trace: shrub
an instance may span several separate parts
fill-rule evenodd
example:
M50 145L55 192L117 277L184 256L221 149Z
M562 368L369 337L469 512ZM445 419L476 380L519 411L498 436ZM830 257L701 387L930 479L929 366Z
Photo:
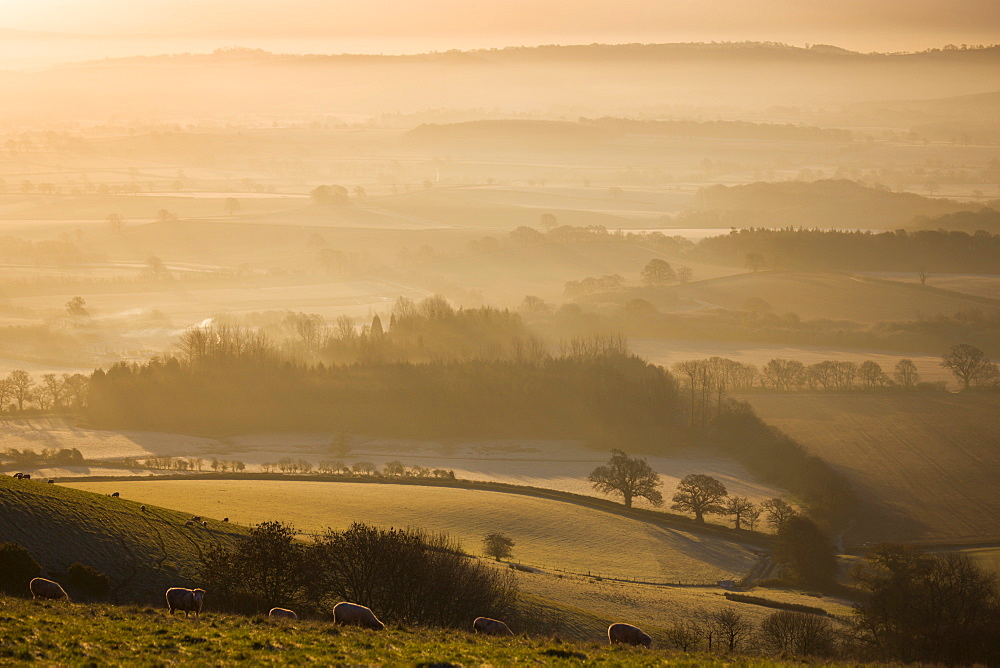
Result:
M67 574L67 583L78 589L88 596L94 598L103 598L107 595L110 585L109 577L92 567L76 562L69 567Z
M821 608L792 603L787 603L760 597L726 592L725 596L728 600L752 604L761 606L811 614L826 615L826 611Z
M15 542L0 543L0 589L6 593L16 595L25 595L29 593L28 585L31 579L40 575L41 567L26 548Z

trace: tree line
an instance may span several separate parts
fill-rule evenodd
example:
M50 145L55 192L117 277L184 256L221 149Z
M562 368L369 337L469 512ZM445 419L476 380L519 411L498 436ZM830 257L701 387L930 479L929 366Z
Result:
M71 409L80 410L86 408L89 385L89 378L83 374L53 373L46 373L37 378L23 370L15 369L5 377L0 378L0 413L7 411L22 411L33 408L56 411Z

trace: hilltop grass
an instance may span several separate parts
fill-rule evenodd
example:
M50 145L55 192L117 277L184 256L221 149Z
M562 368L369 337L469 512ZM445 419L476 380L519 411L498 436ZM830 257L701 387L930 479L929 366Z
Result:
M727 661L707 655L606 645L606 640L595 638L593 642L575 643L519 636L511 639L491 639L465 632L416 627L389 627L383 632L333 626L329 621L300 620L276 623L262 617L244 617L205 611L201 619L169 616L165 609L95 604L43 603L3 596L0 606L4 632L0 639L0 662L35 661L47 664L152 665L203 664L305 664L347 665L400 664L506 665L535 663L560 664L587 662L632 665L720 666L737 664L751 666L776 665L773 660L727 657Z

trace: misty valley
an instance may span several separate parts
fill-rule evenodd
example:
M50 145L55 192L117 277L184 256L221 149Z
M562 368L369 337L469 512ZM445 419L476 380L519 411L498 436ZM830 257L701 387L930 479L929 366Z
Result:
M0 71L8 102L0 121L0 662L380 664L661 663L903 662L988 665L1000 661L1000 365L1000 46L966 45L891 53L749 41L487 48L394 55L306 55L232 46L209 52L115 57Z

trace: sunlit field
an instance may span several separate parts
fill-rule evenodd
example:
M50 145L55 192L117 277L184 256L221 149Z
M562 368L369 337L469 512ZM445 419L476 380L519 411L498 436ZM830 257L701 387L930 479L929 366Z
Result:
M418 527L434 532L444 532L460 540L469 552L480 553L482 537L497 530L510 535L516 540L515 559L524 563L544 568L619 577L701 583L741 577L754 563L753 551L737 544L646 523L566 503L492 492L356 483L343 483L222 480L160 481L131 480L108 483L71 483L76 488L102 493L120 491L123 497L201 515L226 516L243 525L275 520L291 523L304 532L318 533L329 527L345 529L353 522L400 527Z

